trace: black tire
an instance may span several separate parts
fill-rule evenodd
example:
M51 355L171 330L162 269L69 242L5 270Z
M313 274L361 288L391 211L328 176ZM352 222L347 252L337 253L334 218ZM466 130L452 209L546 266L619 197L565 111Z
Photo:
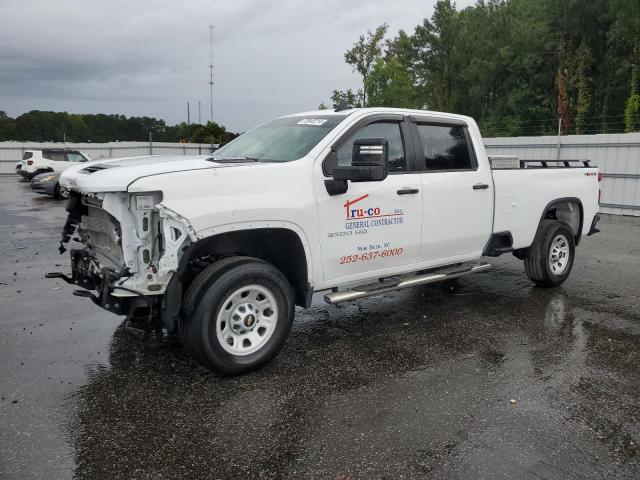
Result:
M193 314L197 305L196 300L202 295L204 290L224 272L240 264L255 261L253 257L239 256L234 256L221 259L210 265L200 272L190 285L184 297L183 304L183 312L187 317Z
M180 331L182 343L190 354L202 365L209 369L226 376L236 375L257 369L273 359L281 349L286 341L293 321L295 306L293 289L286 278L277 268L263 261L238 257L243 260L229 267L229 264L216 274L212 274L215 264L202 272L198 278L207 272L208 280L201 280L201 285L188 292L183 303L185 313ZM226 305L231 305L230 296L244 287L257 287L269 292L277 310L277 314L266 340L257 340L264 342L257 350L246 354L235 354L229 351L236 345L224 346L220 341L217 330L218 315L225 315L221 310ZM251 319L251 327L259 333L258 315L254 324Z
M62 197L59 183L57 183L54 188L54 192L53 197L55 199L61 199Z
M525 271L529 279L533 281L537 286L549 288L559 286L568 278L573 265L575 254L575 239L571 228L565 223L555 220L543 220L539 228L533 243L529 248L524 260ZM564 259L564 263L558 263L550 260L554 246L554 242L561 242L556 244L561 246L560 262Z

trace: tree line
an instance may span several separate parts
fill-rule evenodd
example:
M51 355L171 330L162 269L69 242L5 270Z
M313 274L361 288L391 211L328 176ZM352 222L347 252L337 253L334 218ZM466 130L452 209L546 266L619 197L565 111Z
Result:
M150 117L128 117L116 114L72 114L65 112L57 112L32 110L15 118L10 117L4 112L0 110L0 141L77 142L91 142L100 143L114 141L144 141L167 142L216 143L226 143L239 135L228 131L225 127L214 122L209 122L205 125L181 123L176 125L167 125L164 120Z
M472 6L459 10L451 0L438 0L432 16L416 26L413 32L399 31L391 37L386 23L361 36L344 55L345 61L362 76L363 88L356 90L334 90L331 99L334 106L383 106L428 109L470 115L477 120L485 136L503 136L554 134L560 129L562 134L608 133L640 130L640 3L636 0L479 0Z

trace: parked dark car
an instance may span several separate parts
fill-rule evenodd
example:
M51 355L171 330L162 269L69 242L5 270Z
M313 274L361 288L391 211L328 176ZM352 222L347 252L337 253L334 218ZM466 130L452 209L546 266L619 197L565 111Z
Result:
M31 187L33 191L42 194L49 195L55 198L68 198L68 192L64 189L60 187L59 180L61 172L44 172L46 173L39 174L33 177L31 181Z

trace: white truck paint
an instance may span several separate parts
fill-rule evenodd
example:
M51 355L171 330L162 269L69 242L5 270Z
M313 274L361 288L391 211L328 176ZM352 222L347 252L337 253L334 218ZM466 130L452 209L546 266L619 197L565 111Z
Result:
M331 289L336 291L398 275L412 275L432 269L478 261L484 254L495 255L512 250L523 259L534 242L542 220L546 217L568 225L577 242L583 234L594 232L598 208L598 169L578 163L577 168L525 168L492 170L476 122L465 116L417 110L374 108L343 111L316 111L287 116L257 127L211 156L142 158L105 161L71 167L61 176L60 184L75 193L76 205L72 205L68 232L79 226L91 261L78 270L74 264L74 274L89 275L99 294L94 300L103 304L108 300L144 297L146 301L167 308L167 303L179 302L192 278L185 279L181 259L193 251L216 258L247 252L216 244L220 239L250 239L247 248L257 257L263 233L291 232L291 237L268 245L273 251L259 253L266 259L279 258L275 263L279 270L304 272L304 280L288 278L296 291L296 303L307 306L312 292ZM337 181L326 169L350 165L354 137L385 140L385 177L377 181ZM104 281L104 250L114 250L112 263L122 262L116 280ZM293 258L297 265L281 265L283 253L300 245L303 258ZM313 135L318 137L299 158L284 158ZM261 146L272 150L282 143L283 159L261 158ZM176 295L169 285L179 277L184 285ZM345 193L331 192L331 186L346 186ZM229 154L244 147L242 158ZM207 241L213 251L201 250ZM94 222L92 215L104 215ZM78 219L72 220L75 207ZM115 229L109 226L109 214Z

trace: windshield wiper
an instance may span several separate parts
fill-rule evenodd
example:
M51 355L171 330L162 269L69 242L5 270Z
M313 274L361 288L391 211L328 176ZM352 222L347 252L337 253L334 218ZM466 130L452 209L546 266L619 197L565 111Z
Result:
M219 163L232 163L253 162L259 162L260 160L256 158L250 157L217 157L213 156L208 158L207 161Z

